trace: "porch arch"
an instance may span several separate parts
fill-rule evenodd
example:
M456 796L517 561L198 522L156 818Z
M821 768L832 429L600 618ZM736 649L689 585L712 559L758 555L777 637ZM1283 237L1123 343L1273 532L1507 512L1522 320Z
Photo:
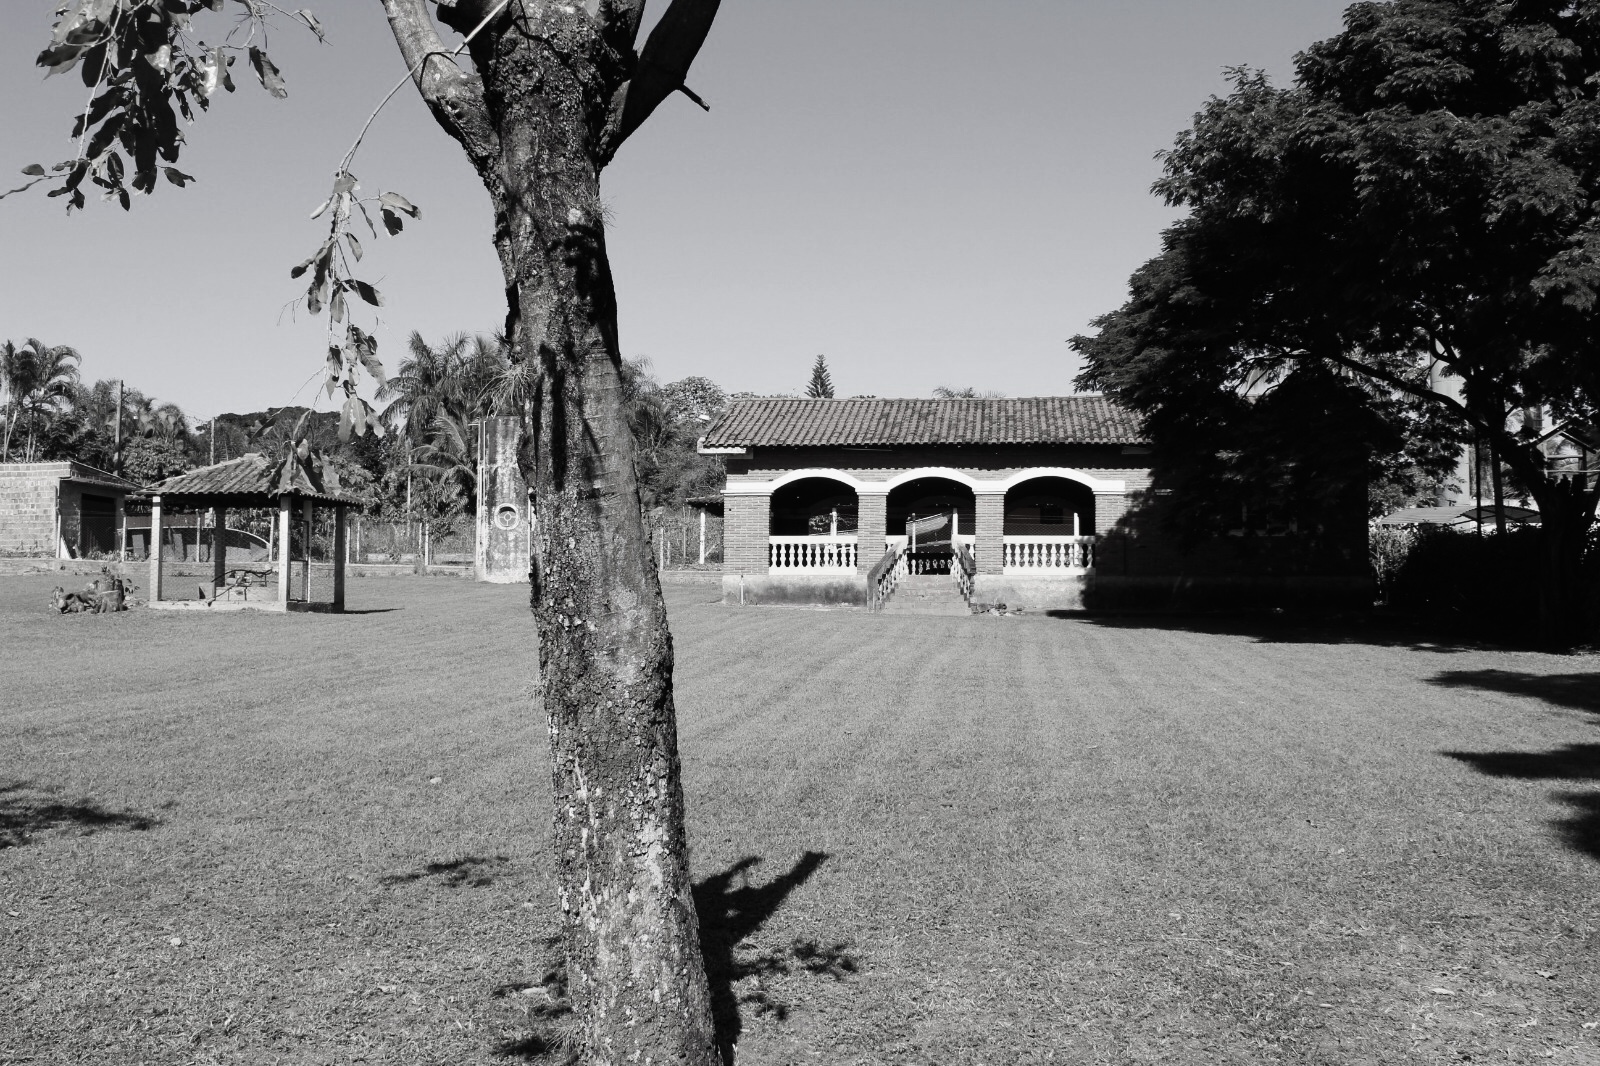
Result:
M1006 491L1003 515L1003 534L1009 536L1073 536L1093 534L1095 527L1095 494L1089 486L1081 481L1052 474L1036 475L1014 482Z
M812 473L805 476L785 480L774 488L770 496L769 535L775 537L795 537L855 534L859 524L859 497L855 485L842 477Z

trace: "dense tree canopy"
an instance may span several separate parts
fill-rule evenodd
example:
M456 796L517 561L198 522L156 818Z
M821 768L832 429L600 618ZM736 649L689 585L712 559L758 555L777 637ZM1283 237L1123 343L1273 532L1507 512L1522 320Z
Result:
M1556 418L1592 423L1600 412L1600 362L1593 357L1600 275L1600 2L1398 0L1350 7L1344 32L1300 54L1294 87L1278 90L1261 74L1237 70L1231 95L1209 101L1168 153L1157 191L1189 214L1165 233L1163 255L1136 274L1129 304L1096 322L1100 334L1074 340L1087 362L1079 384L1112 392L1160 425L1215 406L1220 395L1267 391L1298 367L1321 366L1361 388L1385 419L1407 427L1420 466L1438 460L1438 444L1485 439L1537 497L1544 516L1547 557L1541 600L1542 628L1551 640L1576 634L1579 601L1569 593L1595 503L1595 492L1547 476L1541 454L1507 419L1521 407L1547 406ZM1460 402L1431 387L1440 373L1460 379Z

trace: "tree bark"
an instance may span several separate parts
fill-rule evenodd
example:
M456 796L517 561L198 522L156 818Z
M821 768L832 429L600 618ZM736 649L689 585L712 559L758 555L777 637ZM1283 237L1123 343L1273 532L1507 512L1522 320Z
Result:
M523 446L523 467L534 490L537 519L531 600L539 637L537 699L548 719L555 809L555 845L566 934L568 991L581 1024L585 1062L720 1064L690 879L672 687L673 652L659 581L647 539L635 471L635 443L622 406L616 300L604 240L599 175L621 139L620 114L636 125L647 100L626 104L631 73L644 62L630 48L639 6L602 1L594 15L584 6L513 0L470 44L476 73L464 74L441 59L428 59L416 80L437 119L466 149L493 201L514 359L538 359L541 374ZM420 0L383 0L398 42L412 65L442 48ZM493 3L462 1L439 11L452 27L467 33L493 11ZM675 0L673 9L715 9L715 2Z

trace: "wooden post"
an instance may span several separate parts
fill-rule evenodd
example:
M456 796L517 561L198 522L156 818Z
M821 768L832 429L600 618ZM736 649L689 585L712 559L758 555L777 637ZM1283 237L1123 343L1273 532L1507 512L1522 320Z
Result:
M277 524L279 577L278 599L281 604L287 605L289 598L289 577L291 534L290 530L292 497L286 493L279 496L279 511Z
M154 603L161 601L162 587L161 554L162 550L162 498L158 495L152 497L151 525L149 544L149 556L150 568L148 602Z
M213 599L220 596L226 583L226 529L227 509L221 506L212 508L212 531Z
M699 508L699 551L698 558L699 564L704 565L706 561L706 518L707 512L705 508Z
M334 509L334 538L333 611L343 612L345 604L345 558L348 544L346 528L347 518L347 509L345 503L336 503Z

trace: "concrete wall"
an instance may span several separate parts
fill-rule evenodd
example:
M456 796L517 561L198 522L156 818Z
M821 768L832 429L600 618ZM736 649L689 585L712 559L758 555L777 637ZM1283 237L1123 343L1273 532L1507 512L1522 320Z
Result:
M723 603L734 605L847 606L863 607L866 603L865 579L856 575L788 575L724 574L721 579Z
M489 418L479 426L479 494L476 528L475 570L479 580L500 583L527 582L531 568L534 516L527 485L522 475L518 460L522 431L522 421L516 417Z
M71 475L71 464L67 462L0 463L0 551L54 557L58 556L57 521L57 492L62 479Z
M1010 610L1034 612L1054 610L1083 610L1085 606L1085 590L1089 575L1075 574L1047 577L1034 577L979 573L976 577L971 602L976 610L1003 604Z

